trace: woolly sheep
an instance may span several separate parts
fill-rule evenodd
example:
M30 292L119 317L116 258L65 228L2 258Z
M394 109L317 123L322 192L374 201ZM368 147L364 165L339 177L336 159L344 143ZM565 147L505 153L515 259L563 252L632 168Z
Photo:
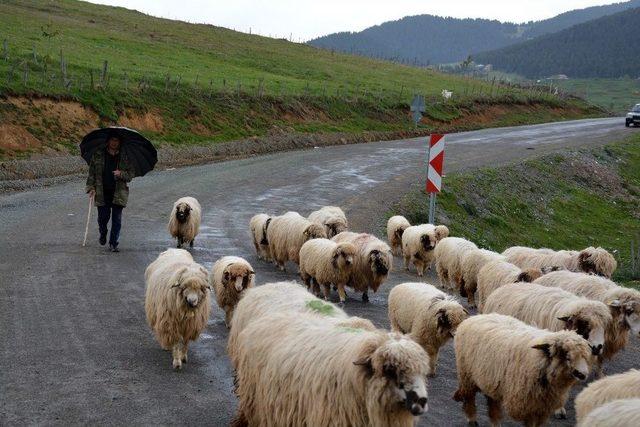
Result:
M535 249L517 246L509 248L503 252L507 261L512 263L521 268L529 268L562 267L570 271L577 272L591 273L610 278L618 266L615 259L609 252L602 248L589 247L580 251L566 251L568 250L555 251L548 249Z
M402 251L405 269L409 270L409 262L413 263L416 268L418 276L422 277L427 267L430 268L433 260L433 252L438 242L449 235L448 227L442 225L436 226L429 224L422 225L412 226L407 228L402 235Z
M398 215L390 217L387 223L387 236L388 242L393 254L398 256L402 254L402 237L405 230L412 226L409 222L405 217Z
M511 316L531 325L555 331L564 329L573 330L590 342L594 356L601 354L604 346L604 334L606 329L612 321L609 307L602 303L577 296L571 293L558 288L547 287L531 283L516 283L502 286L491 293L485 302L484 313L497 313Z
M190 254L184 249L169 249L159 255L157 259L148 266L145 272L146 289L145 302L145 309L147 321L163 349L172 351L174 369L181 369L183 363L187 363L187 354L189 341L196 340L206 327L210 312L210 300L206 269L195 262Z
M456 237L446 237L439 242L434 251L436 269L442 288L448 287L451 289L458 288L463 291L462 263L463 257L465 253L478 248L475 244L467 240ZM455 286L450 286L452 281Z
M331 238L340 233L348 230L348 223L345 214L341 208L334 206L325 206L318 210L311 213L308 218L311 221L324 227L327 237Z
M634 398L640 399L640 370L633 369L623 373L605 377L588 385L576 398L575 403L577 424L581 424L588 414L596 408L614 400Z
M177 238L177 247L181 248L184 244L188 243L190 247L194 246L195 239L198 234L201 221L201 207L198 201L192 197L184 197L179 199L174 203L169 220L168 226L168 230L172 237Z
M522 270L513 264L500 260L496 261L491 261L486 264L479 270L477 278L478 310L480 313L484 312L483 308L486 300L493 291L506 284L521 282L532 282L544 273L539 269L530 269Z
M458 328L454 340L458 382L458 388L454 396L454 400L463 402L463 409L470 424L477 425L475 395L479 391L487 397L489 417L493 425L499 425L503 407L510 417L529 426L542 426L555 409L564 406L570 389L577 380L583 380L588 376L591 353L588 342L572 331L552 332L530 326L510 316L489 314L469 317Z
M257 214L252 217L249 224L254 245L258 258L270 262L271 258L267 236L267 231L272 218L268 215L263 213L261 214Z
M255 273L251 265L245 259L235 256L226 256L221 258L213 265L210 277L211 286L215 292L216 299L218 306L225 311L225 324L229 328L234 309L242 295L247 289L254 286Z
M351 275L348 285L357 291L363 293L362 300L368 302L368 289L372 289L375 294L392 269L393 261L393 256L388 245L372 235L364 233L343 232L334 237L332 240L337 243L348 242L354 244L357 250Z
M640 425L640 399L636 398L634 399L623 399L612 401L595 409L586 416L583 422L579 424L579 427L636 427Z
M249 325L240 333L238 340L238 364L236 372L236 392L239 401L237 415L233 425L310 426L326 427L333 426L415 426L416 418L427 410L426 376L428 372L428 356L418 344L399 334L378 330L367 330L337 325L308 314L275 313Z
M291 261L297 264L299 263L299 252L302 246L306 241L317 238L325 238L327 237L323 226L313 223L296 212L288 212L281 216L273 217L267 230L267 238L271 255L280 269L284 271L286 262Z
M502 255L492 251L484 249L476 249L465 252L461 262L462 275L462 281L464 285L464 289L461 288L461 295L467 297L468 303L471 307L476 307L475 295L478 285L478 275L479 271L483 266L492 261L500 261L504 259Z
M353 244L346 242L336 243L328 239L313 239L305 243L300 250L300 274L303 281L310 290L313 282L322 289L325 299L328 300L330 291L331 283L337 287L341 304L344 303L346 299L345 287L350 277L356 252L356 248Z
M423 347L429 356L430 366L430 376L435 376L439 350L449 339L453 337L459 324L470 315L454 298L426 283L404 283L394 287L389 294L389 300L388 309L390 322L393 330L406 334Z

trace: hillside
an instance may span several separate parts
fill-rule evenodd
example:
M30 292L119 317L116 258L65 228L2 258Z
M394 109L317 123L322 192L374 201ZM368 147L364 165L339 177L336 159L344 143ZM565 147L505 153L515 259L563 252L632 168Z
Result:
M636 8L574 26L562 31L498 50L474 55L474 59L479 62L493 64L496 69L507 72L520 74L532 78L538 78L558 74L565 74L571 77L582 78L600 77L605 78L629 76L634 78L640 76L640 59L634 42L630 42L636 35L640 26L640 8Z
M35 153L50 155L77 151L77 143L86 132L97 126L115 123L139 129L160 145L209 145L216 142L261 137L266 145L274 142L271 136L326 133L360 134L364 131L375 131L375 138L380 139L427 133L433 128L459 129L491 126L495 120L513 124L584 117L603 114L578 100L564 100L540 90L524 90L481 81L446 75L423 69L325 51L310 46L241 33L209 25L197 25L151 17L134 11L70 0L11 0L0 2L0 41L6 40L6 48L0 46L0 160L28 157ZM424 124L416 131L408 114L408 104L415 93L423 94L428 101ZM444 103L440 94L443 89L454 90L454 99ZM486 120L471 119L486 110ZM285 147L295 147L295 138L290 137ZM345 137L333 135L331 141L344 141ZM370 140L374 136L367 136L348 140Z
M575 25L635 7L640 7L640 0L632 1L571 11L546 20L521 24L503 23L494 20L445 18L431 15L423 15L408 17L368 28L360 32L345 32L332 34L312 40L309 44L319 47L371 57L388 59L403 63L423 65L464 61L470 54L497 49L546 34L560 31Z

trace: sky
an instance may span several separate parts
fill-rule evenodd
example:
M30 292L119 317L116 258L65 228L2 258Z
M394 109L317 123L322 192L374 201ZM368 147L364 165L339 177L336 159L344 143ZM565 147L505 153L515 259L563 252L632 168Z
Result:
M94 3L122 6L155 16L182 20L194 23L205 23L266 36L290 38L296 41L306 41L319 36L341 31L359 31L374 25L412 15L425 14L463 18L486 18L514 22L524 22L549 18L566 11L598 5L614 3L618 1L594 0L389 0L89 0Z

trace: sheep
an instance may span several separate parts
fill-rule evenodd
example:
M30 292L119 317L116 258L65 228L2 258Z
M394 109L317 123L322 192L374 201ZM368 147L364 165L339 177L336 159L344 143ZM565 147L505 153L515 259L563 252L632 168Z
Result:
M449 235L448 227L442 225L436 226L429 224L413 226L407 228L402 235L402 252L404 260L404 268L409 271L409 262L413 263L416 268L418 276L422 277L427 267L430 268L433 260L433 252L438 242Z
M405 217L398 215L390 217L387 223L387 234L388 242L393 254L398 256L402 254L402 237L405 230L412 226L409 222Z
M636 398L634 399L623 399L612 401L595 409L586 416L583 422L579 424L579 427L636 427L640 425L640 399Z
M387 277L393 266L393 256L388 245L372 235L364 233L343 232L335 236L331 239L337 243L348 242L354 244L357 250L350 279L347 285L359 292L363 292L362 299L364 302L368 302L368 289L372 289L375 293Z
M323 226L313 223L296 212L289 212L280 216L273 217L267 230L267 238L270 252L273 259L277 266L283 271L285 270L285 262L290 261L299 264L299 252L302 246L306 241L317 238L325 238L327 237Z
M345 214L341 208L334 206L325 206L318 210L311 213L308 217L309 220L324 227L326 235L329 239L342 232L348 230L348 222Z
M592 412L594 409L614 400L634 398L640 399L640 370L633 369L624 373L608 376L590 384L577 396L575 401L576 417L577 423L581 424L588 414Z
M479 271L483 266L492 261L501 261L505 259L502 255L492 251L484 249L476 249L465 252L461 262L462 275L462 281L464 285L464 290L461 290L462 297L466 294L469 306L474 307L476 306L475 295L478 285L478 275Z
M611 307L613 320L605 332L605 343L602 358L606 360L611 359L615 354L626 346L630 334L640 337L640 292L634 289L622 287L603 277L566 271L558 271L543 276L534 282L540 285L556 287L580 296L607 304ZM601 375L602 371L597 373Z
M198 234L201 221L201 207L198 201L192 197L184 197L179 199L174 203L169 220L168 226L168 230L172 237L177 239L177 247L180 248L187 242L192 249L194 245L195 239Z
M434 256L436 269L442 288L449 287L452 289L457 286L462 294L464 292L463 280L462 273L462 260L465 253L478 248L475 244L467 240L456 237L446 237L439 242L434 251ZM452 280L455 287L450 286Z
M535 249L517 246L509 248L503 252L507 261L512 263L521 268L562 267L570 271L577 272L591 273L610 278L618 266L615 259L609 252L602 248L589 247L580 251L566 251L568 250L555 251L548 249Z
M427 354L417 343L397 333L340 326L309 314L275 313L247 326L238 336L238 364L236 372L236 392L239 402L234 425L277 426L415 426L416 417L427 411L427 391L426 376L429 371Z
M328 239L313 239L305 243L300 250L300 274L303 281L311 290L313 280L317 286L322 288L325 300L328 300L330 291L331 284L336 285L339 295L340 303L344 303L346 299L345 287L350 277L353 265L353 261L356 254L356 247L352 244L348 242L336 243Z
M145 272L146 289L145 302L146 319L154 334L163 349L172 351L173 368L177 370L182 369L182 364L187 362L187 354L189 341L196 340L205 328L210 314L210 299L209 294L210 288L207 278L207 270L199 264L195 263L192 257L185 249L169 249L159 255L157 259L148 266Z
M252 266L245 259L235 256L225 256L216 261L212 268L211 273L209 277L211 285L215 292L216 299L218 306L224 310L225 314L225 324L229 328L234 309L242 295L246 290L254 286L255 274Z
M430 366L430 376L435 376L439 350L449 339L453 337L459 324L469 316L468 311L461 306L455 299L431 285L424 283L404 283L394 287L389 294L388 312L391 325L394 331L406 334L423 347L429 356Z
M484 314L470 317L459 325L454 340L458 382L458 388L454 395L454 400L463 402L463 408L470 425L477 425L475 395L479 391L487 397L489 417L493 425L498 425L502 416L503 406L510 417L529 426L542 426L556 408L563 407L567 399L569 390L577 380L584 380L588 376L591 353L588 342L572 331L553 332L530 326L512 317L498 314Z
M507 284L521 282L532 282L543 275L543 271L539 269L527 269L523 270L512 264L502 260L497 260L489 262L480 268L477 277L478 312L483 313L484 304L489 295L495 290L500 287Z
M267 231L272 219L269 215L263 213L261 214L257 214L252 217L249 223L254 245L258 258L270 262L271 258L267 236Z

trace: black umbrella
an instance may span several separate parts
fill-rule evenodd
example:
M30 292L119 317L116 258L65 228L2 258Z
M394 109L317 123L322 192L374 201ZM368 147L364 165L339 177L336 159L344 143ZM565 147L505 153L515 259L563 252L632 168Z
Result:
M80 145L81 157L89 164L94 153L100 149L104 149L109 138L115 136L119 138L121 142L120 150L128 159L135 171L135 176L143 176L147 173L152 170L157 162L157 152L152 143L143 136L134 130L123 127L108 127L94 130L85 136Z

